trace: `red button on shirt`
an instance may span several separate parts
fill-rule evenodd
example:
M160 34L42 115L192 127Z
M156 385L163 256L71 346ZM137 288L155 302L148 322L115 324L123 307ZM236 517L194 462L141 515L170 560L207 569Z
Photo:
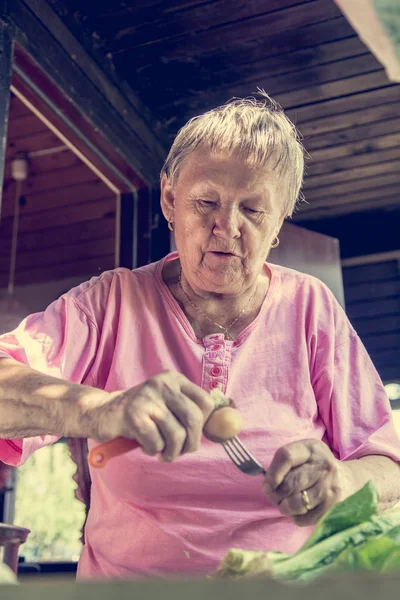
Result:
M222 374L222 369L220 367L214 366L211 370L211 375L215 377L217 377Z
M214 381L211 381L210 385L210 389L213 389L219 386L219 383L217 381L213 380Z
M215 344L217 345L213 345L212 348L213 351L217 351L221 349L221 345L219 344Z

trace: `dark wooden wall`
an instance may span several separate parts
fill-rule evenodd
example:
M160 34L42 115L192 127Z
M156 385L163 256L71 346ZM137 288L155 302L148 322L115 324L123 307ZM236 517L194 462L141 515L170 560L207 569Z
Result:
M59 152L30 158L30 174L23 188L17 261L16 285L40 282L78 275L91 275L114 267L116 202L115 196L97 176L68 149ZM17 97L13 96L11 102L7 147L3 202L0 226L0 288L7 285L10 257L15 188L15 183L11 177L11 160L19 151L30 153L62 146L62 142L32 113L22 103Z
M382 262L353 266L344 267L343 272L344 285L347 313L353 325L360 336L370 355L382 379L386 382L393 380L400 380L400 256L399 258Z

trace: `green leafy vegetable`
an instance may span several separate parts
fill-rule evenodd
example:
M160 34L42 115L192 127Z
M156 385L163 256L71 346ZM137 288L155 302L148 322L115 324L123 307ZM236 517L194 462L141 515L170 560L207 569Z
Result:
M378 494L372 482L368 482L366 485L354 494L343 501L338 503L320 519L311 535L299 551L300 553L336 533L360 524L367 520L378 511Z
M254 552L236 549L229 552L222 562L217 575L227 577L244 578L265 576L295 582L311 580L329 571L354 569L384 573L400 571L400 508L393 508L378 515L378 494L370 481L366 486L347 499L335 505L317 524L313 532L305 544L293 555L276 552Z
M400 569L400 546L392 539L387 535L376 539L371 539L364 543L359 548L350 547L340 554L335 564L335 568L355 569L359 570L380 572L389 570Z
M363 544L366 540L376 538L384 535L400 523L400 510L387 511L379 516L373 516L368 520L358 525L342 530L307 549L300 551L285 561L274 566L273 576L290 580L309 578L313 578L314 571L318 568L318 574L320 574L334 563L341 553L348 548L353 548Z

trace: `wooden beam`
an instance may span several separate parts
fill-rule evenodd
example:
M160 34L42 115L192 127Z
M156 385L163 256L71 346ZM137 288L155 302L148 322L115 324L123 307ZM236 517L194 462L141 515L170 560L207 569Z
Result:
M400 373L400 344L398 344L397 347L385 350L381 350L371 353L371 357L378 371L381 367L386 368L390 366L397 367L399 375Z
M16 285L29 285L34 281L35 283L58 280L73 276L83 276L88 277L99 275L106 270L114 269L114 253L90 258L83 260L77 260L55 265L37 267L17 270L16 277ZM8 273L0 274L0 288L7 287Z
M172 104L163 103L161 114L169 114L175 110L190 106L190 113L185 114L187 118L195 111L199 111L204 106L214 106L224 103L227 98L251 94L258 87L264 89L273 97L279 100L281 95L296 94L302 94L305 89L312 88L315 95L315 86L319 88L325 84L331 85L335 81L341 81L345 71L347 79L383 69L381 65L365 48L364 53L357 56L320 65L296 69L285 72L285 68L278 69L278 74L270 74L267 62L260 72L253 72L253 67L248 69L248 76L238 77L225 86L216 81L214 90L210 85L189 96L184 90ZM291 65L295 64L295 59L293 55ZM283 106L288 106L284 102ZM283 74L279 73L283 70Z
M115 223L113 219L106 218L80 222L78 227L76 224L59 226L54 225L46 229L42 228L37 230L24 232L20 237L18 241L18 258L20 253L45 250L50 253L59 246L71 245L103 239L114 237L115 233ZM11 235L5 236L1 228L2 234L0 237L0 256L5 255L10 252L11 244Z
M68 189L69 186L75 186L78 184L85 184L89 182L95 182L99 181L95 174L88 169L83 163L74 166L36 174L35 176L31 175L24 185L23 191L25 195L32 194L38 194L39 196L53 190L53 206L57 204L57 197L54 193L58 194L58 190L64 187ZM98 186L98 189L104 188L103 195L112 194L102 181L102 186ZM77 190L79 194L79 188Z
M386 150L367 152L333 160L326 160L322 162L314 162L312 159L307 165L306 181L309 179L319 175L326 174L337 173L338 175L351 169L367 165L377 165L377 164L395 160L400 161L400 145L393 148L390 148Z
M389 281L381 282L383 281L378 282L372 281L360 284L356 286L347 287L345 294L346 298L346 306L353 303L357 303L361 301L379 299L385 299L389 297L393 297L400 296L400 277L396 280Z
M331 203L327 198L324 204L320 202L318 208L313 207L313 203L308 204L303 204L300 212L295 215L294 221L303 225L303 222L325 220L352 214L361 214L364 212L369 212L375 210L384 210L388 212L400 209L400 199L397 187L395 195L388 197L379 195L379 190L373 190L375 198L368 200L363 199L358 201L352 201L351 193L345 202L338 202L336 205L334 199Z
M312 153L313 149L330 148L347 143L366 139L371 140L376 137L400 132L400 117L393 117L393 118L343 129L329 133L308 138L305 142L306 148Z
M308 203L302 203L299 208L301 212L323 207L327 205L334 206L353 204L357 202L363 202L369 200L376 200L380 198L393 198L398 197L398 187L397 183L393 184L389 183L378 188L371 185L369 189L364 189L358 192L354 192L345 196L339 194L337 195L333 194L319 199L319 197L314 198Z
M74 261L80 261L84 262L89 259L110 254L113 252L115 243L113 234L104 238L97 236L96 239L88 240L80 240L72 244L68 242L65 245L59 244L49 252L49 248L36 248L27 252L19 251L17 259L17 272L30 268L55 266ZM10 256L6 254L0 256L0 276L9 272Z
M219 26L223 28L231 21L252 20L266 14L273 16L274 12L283 10L301 4L310 4L310 10L313 10L313 0L268 0L267 4L260 4L258 0L220 0L216 2L201 3L193 6L190 10L176 10L175 5L155 18L154 7L148 13L146 20L135 12L132 16L125 14L116 19L106 21L103 27L96 28L100 37L104 35L113 36L115 40L113 46L115 50L122 49L130 49L173 38L191 35L195 32L207 30Z
M36 194L32 194L28 191L23 195L24 199L24 203L21 207L21 218L42 212L46 214L47 211L56 209L60 216L64 209L69 207L79 213L83 205L87 202L104 201L109 199L113 201L113 195L100 180L92 180L87 183L80 183L76 185L61 185L58 189L47 192L38 191ZM13 217L13 189L11 185L5 198L3 215L5 220L9 217ZM2 233L5 233L2 228Z
M131 105L125 106L126 114L123 114L122 101L122 93L102 75L101 71L82 49L79 43L68 36L68 31L58 18L57 24L60 28L55 32L56 23L49 12L49 8L45 1L31 0L28 6L24 0L15 0L9 3L10 16L16 28L16 39L81 112L134 167L143 179L151 181L158 176L165 152L150 126L145 123L141 114ZM51 16L52 30L43 23ZM73 43L74 52L70 51ZM63 47L63 39L67 48ZM72 53L76 59L71 58Z
M342 267L344 284L347 286L352 286L371 281L379 281L390 280L400 278L400 269L397 260L392 259L373 263L363 263L349 267Z
M365 338L365 346L369 352L374 350L385 349L393 347L397 344L400 337L400 330L388 333L374 336L370 336Z
M349 194L348 198L351 199L350 194L354 194L363 190L369 191L374 188L378 189L382 186L393 185L400 185L400 170L395 168L393 172L386 175L367 177L341 183L339 177L337 183L330 185L329 188L322 187L322 188L307 189L305 194L306 200L310 200L314 199L319 200L323 198L333 199L335 195Z
M238 81L244 82L265 79L266 74L270 77L281 75L306 68L315 67L325 63L331 63L342 59L364 54L368 51L354 32L346 31L347 37L341 39L340 34L333 36L332 24L328 30L327 21L316 25L303 28L305 40L296 39L299 46L294 45L287 51L283 48L281 36L275 40L265 36L253 47L250 42L246 45L230 46L228 50L224 48L210 56L194 56L190 62L187 57L180 60L165 62L161 58L153 60L152 64L140 69L140 72L131 69L129 81L140 83L141 89L151 89L155 79L163 89L163 96L169 105L181 96L187 97L189 91L186 82L186 75L190 76L195 69L196 77L191 77L190 92L192 97L208 88L218 89L218 83L224 88L237 85ZM309 27L324 27L324 37L314 38L310 36ZM315 32L321 34L321 30Z
M400 101L400 85L391 85L388 81L386 85L376 89L364 91L354 95L346 96L341 98L329 99L294 109L289 109L286 111L288 115L295 123L299 125L310 122L310 126L312 126L312 122L336 115L344 115L348 112L358 111L370 107L376 106L390 102Z
M59 138L47 128L43 128L42 130L35 133L28 134L27 136L20 140L7 139L8 152L12 155L21 150L27 153L33 152L39 148L45 149L57 146L61 144Z
M300 131L302 135L306 139L310 137L344 129L350 127L360 126L365 124L400 116L400 86L395 86L389 89L392 93L387 95L385 103L377 106L371 106L367 104L362 108L353 111L345 110L340 114L312 120L304 123L300 127Z
M39 211L21 215L19 227L21 234L27 231L37 230L49 228L53 226L63 226L80 223L93 220L106 218L115 219L116 211L116 203L115 198L109 197L102 199L97 199L91 202L83 202L79 209L74 205L66 205L61 211L59 207L47 210ZM9 236L12 229L12 217L4 219L2 223L2 235Z
M396 147L400 146L400 133L392 133L385 135L379 135L376 137L369 139L365 139L341 144L336 146L317 149L312 151L312 158L313 162L317 162L352 156Z
M165 0L135 0L135 2L99 3L94 4L90 3L85 7L85 13L98 20L103 20L108 21L114 17L126 17L130 15L134 15L139 20L150 13L154 17L155 11L158 14L174 10L185 9L190 7L199 3L199 0L173 0L173 5L165 7ZM61 0L49 0L53 7L65 8L65 3Z
M376 88L387 87L390 83L386 74L383 68L368 73L347 78L343 78L333 82L314 85L292 92L280 94L277 99L285 109L296 108L321 101L347 96Z
M353 324L356 330L363 339L363 336L374 335L386 333L389 333L396 329L400 329L400 314L394 315L379 317L375 319L363 318L365 319L357 319L353 320Z
M13 93L31 110L53 135L57 137L58 142L68 146L80 159L96 171L97 175L111 183L114 190L125 191L131 191L133 186L141 187L145 185L144 181L119 152L119 147L110 144L99 130L94 127L77 108L36 64L27 53L17 46L14 55L14 70L19 71L13 75L12 84Z
M389 261L400 260L400 250L396 250L394 251L381 253L354 257L349 258L341 260L342 267L345 269L349 267L357 267L363 265L369 265ZM398 270L400 267L397 267Z
M137 66L151 63L151 57L162 55L170 59L184 56L188 54L200 54L217 50L223 46L227 46L252 39L263 38L269 30L275 34L291 30L295 30L303 26L341 16L341 12L334 3L323 0L315 0L311 3L304 2L295 6L256 16L250 20L246 19L238 22L232 21L212 30L212 15L210 19L210 27L195 34L172 39L157 41L149 45L143 44L137 47L133 35L129 40L115 41L110 50L113 55L124 53L134 48Z
M347 304L347 295L345 292L346 302L346 311L350 319L357 318L367 318L365 317L374 318L382 315L391 314L400 314L400 295L396 298L379 298L378 300L365 302L361 302L353 304ZM399 339L399 345L400 343L400 337Z
M369 165L357 167L350 169L344 170L338 173L337 172L312 176L308 176L305 181L304 190L306 194L311 190L318 189L322 187L333 185L339 183L348 182L361 179L365 177L374 177L386 174L398 173L400 169L399 160L395 160Z
M42 131L46 129L43 123L34 115L28 113L27 115L17 118L11 118L9 123L8 132L8 140L20 140L28 135L37 133Z
M42 173L49 173L56 170L66 169L70 167L75 167L82 163L80 159L71 151L67 148L62 146L62 144L58 144L54 148L55 151L45 154L45 152L41 153L41 150L35 151L29 156L30 166L30 175L35 176ZM7 160L6 165L5 178L10 177L11 175L11 160ZM56 152L56 148L60 148L60 150ZM43 151L48 150L44 148Z
M12 52L13 36L9 25L1 20L4 13L0 14L0 213L1 215L2 193L5 163L8 121L9 117L10 95L10 89L12 69ZM0 4L2 11L6 8L2 6L3 2Z
M281 91L276 90L264 80L258 80L252 83L244 83L209 96L206 91L199 95L193 100L188 100L188 106L180 105L183 101L179 101L167 108L163 106L159 112L163 111L166 122L171 118L176 121L175 126L179 126L199 112L225 102L232 96L245 96L253 94L257 87L264 87L290 114L290 109L311 105L315 106L319 102L339 97L348 96L372 89L390 85L385 72L377 61L369 55L354 58L353 66L354 70L353 76L344 78L338 69L337 75L330 74L326 77L332 77L334 81L326 81L324 76L320 77L323 81L319 82L315 72L323 69L323 67L311 69L303 77L309 80L310 85L304 86L304 81L297 84L293 82L294 91L285 91L284 85L286 76L280 81ZM170 116L180 107L179 117L175 118ZM363 66L359 63L363 60ZM370 70L368 63L372 65ZM288 88L293 84L289 83ZM334 68L331 64L330 69ZM300 77L301 73L296 74Z

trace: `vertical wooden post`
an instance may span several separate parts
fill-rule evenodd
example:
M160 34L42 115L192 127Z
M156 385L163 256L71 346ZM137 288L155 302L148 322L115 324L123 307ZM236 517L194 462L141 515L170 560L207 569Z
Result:
M137 195L129 193L121 193L120 230L119 266L133 269L158 260L165 256L170 250L170 232L161 211L159 198L160 192L159 188L142 188L137 190Z
M4 2L0 2L0 216L1 212L2 196L6 150L10 97L10 90L12 67L12 48L13 38L10 26L1 20L4 15L2 11Z
M159 260L170 252L170 230L168 229L168 225L162 213L160 205L160 188L158 187L152 189L152 219L151 242L151 261L154 262Z
M120 237L119 260L119 266L131 269L136 268L137 264L137 234L136 230L137 226L137 196L133 193L121 193L121 199L120 222Z
M10 27L4 20L7 16L7 2L4 0L0 0L0 220L1 214L3 191L3 185L5 165L8 123L10 100L10 91L12 68L12 54L13 35ZM0 491L0 522L4 522L6 488Z
M151 249L150 245L151 241L152 205L151 196L151 189L147 188L142 188L138 190L138 207L137 246L137 267L143 266L151 262Z

